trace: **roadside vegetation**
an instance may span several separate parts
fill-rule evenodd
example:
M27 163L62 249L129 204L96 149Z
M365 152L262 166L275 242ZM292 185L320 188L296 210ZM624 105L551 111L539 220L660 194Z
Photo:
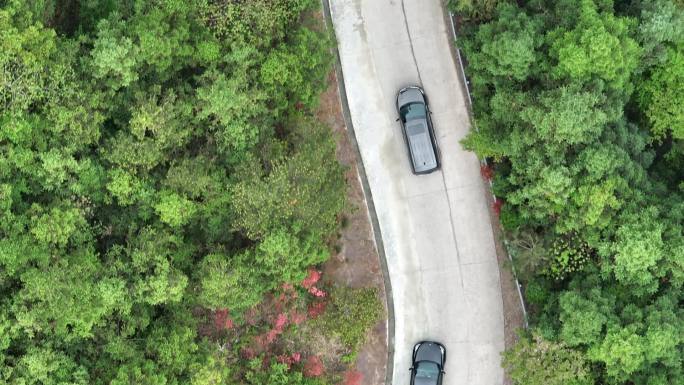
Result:
M230 384L317 385L359 381L357 373L344 373L370 328L383 314L376 291L328 286L316 268L335 250L341 215L347 208L344 171L336 160L332 132L312 117L330 69L330 39L316 14L317 0L254 0L249 2L210 0L0 0L0 384L150 384Z
M527 385L644 384L659 385L684 383L684 311L682 307L684 275L684 2L673 0L569 0L514 2L485 0L455 0L450 4L460 19L459 44L466 56L477 129L464 140L465 146L493 162L483 175L493 175L493 190L501 200L496 205L525 289L525 298L531 310L530 332L505 355L504 363L515 383Z

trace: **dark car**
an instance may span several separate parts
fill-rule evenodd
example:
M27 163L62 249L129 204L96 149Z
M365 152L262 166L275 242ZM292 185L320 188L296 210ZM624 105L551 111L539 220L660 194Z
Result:
M444 372L443 368L446 361L446 350L444 346L438 342L428 341L423 341L416 344L413 349L411 373L411 385L441 385L442 383Z
M426 174L436 170L440 167L440 161L438 155L438 149L430 116L430 112L426 97L422 89L416 86L410 86L400 90L397 96L397 108L402 126L403 135L408 148L410 162L414 174Z

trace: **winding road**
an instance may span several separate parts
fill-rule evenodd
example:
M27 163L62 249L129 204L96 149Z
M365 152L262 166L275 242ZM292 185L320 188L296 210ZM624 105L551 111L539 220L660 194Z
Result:
M449 30L440 0L328 0L337 40L349 109L380 226L393 294L394 312L394 337L390 336L394 349L392 385L408 385L411 349L419 340L432 339L444 343L448 352L444 385L499 385L503 383L503 371L500 366L500 353L504 348L504 319L498 268L485 188L476 156L462 149L459 141L470 129L467 109L450 47ZM442 170L425 176L415 176L411 172L394 105L397 91L406 85L421 85L428 95L442 157Z

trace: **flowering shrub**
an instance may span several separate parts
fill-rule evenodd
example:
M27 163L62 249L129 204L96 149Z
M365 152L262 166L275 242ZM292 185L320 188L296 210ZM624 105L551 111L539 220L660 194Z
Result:
M481 164L480 169L482 177L489 181L490 179L491 181L494 175L494 171L490 165L486 164Z
M280 363L285 364L289 367L287 368L290 369L291 365L297 363L299 363L301 359L301 353L299 352L295 352L290 355L284 354L283 354L276 356L276 361Z
M289 317L292 323L293 324L298 325L305 321L307 317L307 313L301 313L296 310L292 310L290 313Z
M307 289L309 289L312 287L320 280L321 276L321 272L312 268L308 269L308 274L306 278L301 282L301 286Z
M318 356L313 355L308 357L304 365L303 374L307 377L316 377L320 376L325 372L325 368L321 360Z
M321 298L326 296L326 293L322 290L316 287L312 287L308 289L309 293L317 297Z
M308 308L308 314L310 318L315 318L317 317L325 311L327 303L322 301L318 301L310 304Z
M228 309L217 309L213 314L214 321L214 325L217 330L227 330L231 329L235 326L233 321L230 316Z
M279 331L282 332L284 328L287 324L288 323L288 319L287 314L281 313L276 317L274 328Z
M350 371L346 371L344 375L344 379L342 385L361 385L363 377L362 373L356 370L348 370Z
M492 208L497 216L499 216L501 213L501 209L503 205L503 200L496 198L492 205Z
M256 358L256 353L254 349L251 347L247 346L240 349L240 354L243 359L252 360L255 356Z

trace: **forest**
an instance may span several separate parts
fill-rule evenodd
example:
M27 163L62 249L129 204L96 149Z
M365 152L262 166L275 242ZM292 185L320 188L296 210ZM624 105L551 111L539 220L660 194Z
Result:
M530 326L516 345L504 354L503 364L516 385L587 385L592 384L663 385L684 383L684 289L684 3L680 0L534 0L530 1L458 0L449 2L459 21L458 45L466 58L476 127L462 143L490 162L493 190L500 200L495 204L522 284L530 316Z
M316 268L334 252L342 214L349 210L343 167L337 162L332 131L316 119L314 112L332 66L332 39L320 16L318 0L255 0L249 1L173 0L0 0L0 384L41 385L301 384L318 385L337 383L363 341L365 331L382 316L378 295L372 290L328 286ZM321 355L318 345L335 345L334 354Z

